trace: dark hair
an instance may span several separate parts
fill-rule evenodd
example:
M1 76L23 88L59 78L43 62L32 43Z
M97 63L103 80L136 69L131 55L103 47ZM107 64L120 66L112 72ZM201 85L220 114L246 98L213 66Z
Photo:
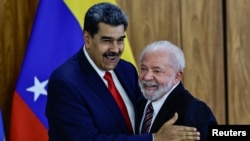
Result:
M92 6L86 13L84 21L84 31L87 31L91 36L92 37L98 32L99 28L98 24L101 22L102 22L109 25L116 26L123 24L124 26L124 30L126 31L128 25L128 21L127 17L123 11L117 6L113 4L105 2L101 3L99 3Z

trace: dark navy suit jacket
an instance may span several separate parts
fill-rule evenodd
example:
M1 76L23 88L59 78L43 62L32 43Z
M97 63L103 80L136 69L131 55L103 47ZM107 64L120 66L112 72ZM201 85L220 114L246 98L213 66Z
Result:
M193 97L184 87L180 82L177 87L173 90L165 101L161 108L152 125L150 132L157 132L163 124L171 118L174 114L176 111L178 114L178 119L175 124L176 125L184 125L194 127L196 127L201 134L200 137L201 137L200 141L206 141L208 138L208 126L211 125L216 125L217 123L216 119L214 115L211 110L205 103L198 99ZM141 114L143 111L143 109L141 109Z
M49 127L49 141L152 141L152 135L128 136L129 133L121 113L112 96L103 81L87 60L82 49L54 71L49 79L48 90L48 96L46 108L46 115L48 119ZM124 60L120 60L114 71L116 74L120 82L134 106L136 123L136 128L138 128L139 119L138 114L140 100L144 100L138 84L138 75L134 66Z

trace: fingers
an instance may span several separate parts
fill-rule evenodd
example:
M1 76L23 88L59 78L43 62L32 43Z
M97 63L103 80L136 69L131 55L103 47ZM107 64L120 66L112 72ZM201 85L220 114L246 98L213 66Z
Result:
M195 127L191 127L178 125L173 125L179 133L181 133L187 135L200 135L200 134Z
M168 139L173 141L177 140L182 141L182 140L184 141L188 140L191 141L200 140L200 134L197 130L196 128L192 127L185 126L179 125L174 125L178 118L178 113L175 113L173 117L171 119L164 123L164 125L160 128L158 132L154 134L155 140L156 141L164 139Z
M187 136L183 136L182 139L184 141L188 141L186 140L191 141L196 141L200 140L200 136L195 135L197 136L185 135Z
M182 135L179 136L181 136L183 140L200 140L200 136L199 132L194 133L196 132L186 132Z
M198 130L194 127L185 126L181 125L174 125L177 129L178 130L182 131L186 131L193 132Z
M177 130L178 130L178 135L184 140L200 140L200 132L197 131L196 128L189 127L183 126L179 126Z

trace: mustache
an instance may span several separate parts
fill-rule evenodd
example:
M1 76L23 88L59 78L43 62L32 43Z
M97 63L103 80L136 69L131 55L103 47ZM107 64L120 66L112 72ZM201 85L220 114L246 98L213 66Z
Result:
M106 57L110 56L111 57L117 57L121 55L121 54L120 50L119 52L108 52L104 53L105 58Z
M143 80L142 82L141 80L141 84L149 86L157 86L158 84L154 81L147 81Z

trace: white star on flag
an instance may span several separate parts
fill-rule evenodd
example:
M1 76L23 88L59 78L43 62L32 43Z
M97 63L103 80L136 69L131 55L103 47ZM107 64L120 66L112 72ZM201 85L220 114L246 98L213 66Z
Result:
M34 85L26 89L26 90L34 93L34 101L36 101L40 95L47 95L47 90L45 88L46 84L47 86L48 80L46 80L42 82L41 83L35 75L34 80Z

